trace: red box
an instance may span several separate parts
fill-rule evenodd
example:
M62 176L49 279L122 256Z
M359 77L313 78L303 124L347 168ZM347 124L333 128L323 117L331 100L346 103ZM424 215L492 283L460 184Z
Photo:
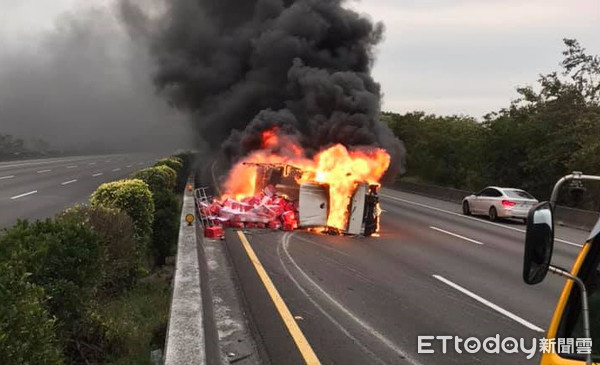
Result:
M268 228L274 230L276 230L280 228L282 224L277 221L270 221L268 224Z
M238 221L231 221L230 223L230 227L233 228L243 229L244 227L244 222Z
M206 228L205 226L204 234L206 238L215 239L217 239L223 236L223 231L222 227L218 226L207 226Z

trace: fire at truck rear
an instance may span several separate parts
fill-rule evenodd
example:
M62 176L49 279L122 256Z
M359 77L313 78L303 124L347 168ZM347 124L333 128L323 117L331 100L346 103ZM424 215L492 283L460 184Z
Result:
M306 157L303 149L291 137L279 134L277 128L262 132L262 149L254 152L237 163L230 171L223 187L225 193L212 201L201 203L200 209L207 223L221 227L282 229L288 231L299 229L309 229L316 232L372 236L379 232L379 200L377 194L380 179L389 167L390 157L384 149L369 147L361 147L350 149L338 144L322 150L311 158Z

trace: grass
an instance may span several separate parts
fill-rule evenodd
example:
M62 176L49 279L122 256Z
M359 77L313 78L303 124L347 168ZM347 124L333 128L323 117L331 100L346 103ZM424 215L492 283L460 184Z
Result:
M172 275L172 268L164 267L159 271L143 279L131 290L122 296L104 304L98 311L108 329L107 337L111 344L106 363L113 365L151 365L150 352L156 349L163 349L165 340L171 294L170 286Z

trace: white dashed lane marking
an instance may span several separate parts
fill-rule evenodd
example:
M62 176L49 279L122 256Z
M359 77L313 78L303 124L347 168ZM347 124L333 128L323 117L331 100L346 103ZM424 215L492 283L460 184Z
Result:
M13 200L18 199L31 195L38 193L37 192L37 190L33 190L35 191L30 191L30 192L14 196L9 199Z
M541 328L524 319L489 301L472 292L453 282L439 275L431 275L436 279L449 286L459 291L484 305L498 312L520 324L534 331L544 333L542 332L546 332Z
M433 226L430 226L430 229L449 235L454 237L459 238L466 241L480 245L484 245L482 242L471 239L467 237L456 234Z

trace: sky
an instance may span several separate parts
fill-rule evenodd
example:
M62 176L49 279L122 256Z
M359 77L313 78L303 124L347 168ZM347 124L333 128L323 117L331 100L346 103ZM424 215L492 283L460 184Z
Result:
M576 38L591 53L600 55L600 0L365 0L361 1L351 0L347 6L385 24L385 38L378 48L373 72L376 80L381 83L384 96L382 109L401 113L416 110L439 114L464 114L480 118L485 114L507 106L516 96L516 86L534 85L539 74L559 70L563 47L562 38ZM62 25L60 16L63 12L85 7L89 0L0 0L0 62L5 52L12 53L26 50L38 52L38 40ZM111 0L95 0L94 4L111 3Z
M510 101L516 97L516 86L535 85L538 74L559 70L559 64L562 59L563 38L576 38L591 54L600 54L600 1L594 0L368 0L350 3L352 7L386 24L386 39L379 48L374 73L375 79L381 83L384 94L384 109L397 112L419 110L439 114L467 114L479 118L486 113L508 106Z

